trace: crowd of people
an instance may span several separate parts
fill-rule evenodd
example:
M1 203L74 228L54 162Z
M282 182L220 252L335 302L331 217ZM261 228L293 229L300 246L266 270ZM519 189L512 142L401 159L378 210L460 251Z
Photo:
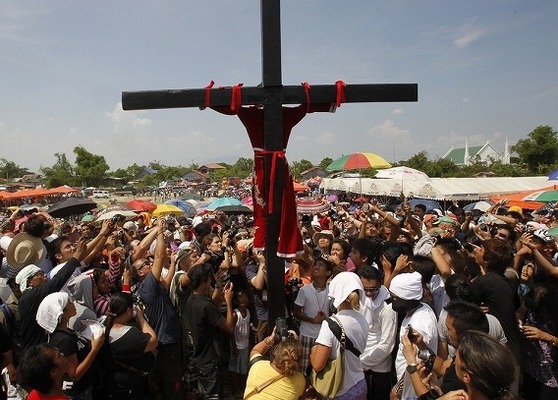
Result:
M0 356L5 391L14 399L222 399L229 398L274 399L312 399L322 397L312 385L317 373L327 370L331 361L342 356L343 379L332 398L341 399L558 399L558 312L553 303L558 296L558 211L551 207L529 213L502 200L485 211L466 211L456 205L445 211L403 201L396 206L380 206L373 197L357 203L341 194L327 213L299 216L299 225L304 241L305 252L285 261L285 318L269 321L267 288L268 283L265 253L252 248L254 226L251 216L202 211L194 217L125 218L120 216L101 222L70 222L51 217L47 212L6 212L0 222L1 271Z

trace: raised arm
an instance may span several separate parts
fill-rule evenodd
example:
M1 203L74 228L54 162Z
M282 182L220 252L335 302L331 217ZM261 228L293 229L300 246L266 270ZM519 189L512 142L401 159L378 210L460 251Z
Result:
M157 239L154 254L154 262L151 271L155 278L159 281L161 277L163 267L167 256L166 251L166 246L165 237L164 233L166 229L166 223L164 218L158 218L155 223L157 236L156 234Z

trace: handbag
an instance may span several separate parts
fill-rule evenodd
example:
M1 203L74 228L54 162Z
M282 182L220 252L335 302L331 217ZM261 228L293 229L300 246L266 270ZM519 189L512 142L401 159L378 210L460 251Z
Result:
M318 394L326 398L332 398L336 395L343 383L344 363L344 352L346 347L356 355L360 357L360 352L356 349L350 339L346 337L345 332L341 323L337 317L333 315L331 318L327 318L326 320L330 328L340 343L339 355L333 360L328 360L324 368L318 372L312 370L310 377L310 382Z

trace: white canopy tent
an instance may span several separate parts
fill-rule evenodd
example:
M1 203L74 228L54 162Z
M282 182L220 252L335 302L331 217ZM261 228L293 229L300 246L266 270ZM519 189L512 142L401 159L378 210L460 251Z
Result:
M405 180L403 187L400 179L385 179L361 178L361 184L358 178L324 178L320 186L323 191L341 191L360 194L362 189L362 194L381 196L399 196L402 190L407 197L414 197L439 200L476 200L487 199L493 196L511 194L545 187L549 185L548 179L545 175L535 177L499 177L477 178L431 178L428 182L423 181Z

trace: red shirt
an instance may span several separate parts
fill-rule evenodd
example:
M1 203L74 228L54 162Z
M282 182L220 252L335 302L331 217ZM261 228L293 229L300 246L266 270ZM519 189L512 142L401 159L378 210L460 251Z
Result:
M66 400L70 399L67 396L63 395L46 395L41 393L34 389L29 394L27 398L29 400Z

